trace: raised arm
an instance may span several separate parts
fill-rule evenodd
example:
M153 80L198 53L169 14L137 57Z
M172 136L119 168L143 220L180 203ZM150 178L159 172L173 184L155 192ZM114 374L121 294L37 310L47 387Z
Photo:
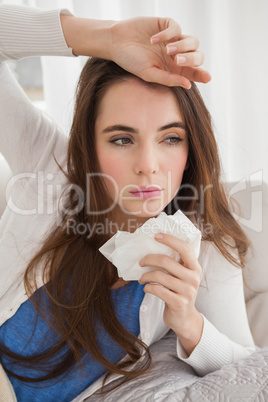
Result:
M63 30L67 44L73 49L74 54L92 56L113 60L126 70L138 76L146 81L155 82L169 86L182 86L190 89L190 81L207 83L211 78L208 72L199 68L204 60L204 54L198 50L199 42L197 38L182 34L180 25L171 18L141 17L118 22L112 21L101 21L79 18L62 14L61 18Z
M0 9L0 105L0 150L9 164L13 174L22 172L35 170L38 163L42 162L42 155L45 149L49 152L55 147L59 132L55 124L47 118L36 108L32 104L18 84L4 61L10 59L17 59L37 55L54 55L73 56L72 51L66 44L61 27L59 10L43 11L33 8L16 6L2 5ZM39 147L35 146L37 142Z

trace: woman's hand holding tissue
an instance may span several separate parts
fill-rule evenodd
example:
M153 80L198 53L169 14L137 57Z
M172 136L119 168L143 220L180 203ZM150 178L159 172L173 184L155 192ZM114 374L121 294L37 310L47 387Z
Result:
M138 282L142 284L147 283L143 290L147 293L150 293L162 299L165 303L165 308L163 317L165 324L177 334L179 340L185 351L189 356L199 342L202 334L203 326L203 316L195 309L195 303L200 283L200 279L202 270L189 243L169 234L161 234L160 238L156 234L155 239L160 242L168 246L180 254L180 262L177 262L169 256L160 254L147 254L140 262L140 266L155 266L153 267L164 269L166 272L157 269L153 271L144 273Z

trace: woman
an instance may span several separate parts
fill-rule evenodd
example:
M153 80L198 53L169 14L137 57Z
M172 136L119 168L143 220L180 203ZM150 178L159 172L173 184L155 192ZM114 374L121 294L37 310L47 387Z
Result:
M82 400L119 375L125 381L142 374L150 367L149 346L172 329L177 335L177 355L203 375L246 356L255 349L246 318L241 270L248 245L247 239L229 212L227 201L219 181L219 161L209 115L194 84L190 87L190 81L208 81L209 75L196 67L203 59L193 38L180 36L179 27L172 22L167 29L157 34L158 20L151 19L120 23L89 21L62 14L61 19L64 36L73 53L96 56L86 63L79 80L74 117L69 142L58 129L26 100L9 74L5 65L1 66L1 82L5 83L1 112L1 119L4 129L1 138L1 150L9 163L14 174L9 205L1 220L1 246L2 264L0 348L1 362L14 388L18 400ZM182 262L178 263L164 255L146 255L139 265L155 266L156 270L144 274L139 280L126 283L119 278L116 269L97 251L118 229L132 231L163 210L172 215L179 206L202 231L203 239L200 256L197 260L188 244L168 234L156 240L179 252ZM40 35L36 46L46 54L50 45L47 34L52 32L56 39L53 53L70 54L63 39L56 11L43 12L29 9L2 7L3 59L7 58L6 43L14 57L36 53L32 37ZM102 233L92 230L96 223L106 224L107 220L113 224ZM12 39L9 26L15 26L20 35ZM147 44L153 34L157 47ZM198 189L199 199L192 196L192 189ZM177 58L185 67L173 67ZM162 41L169 41L169 51L163 46ZM87 229L81 234L78 229L79 225ZM205 190L203 205L200 191ZM22 51L16 51L21 39ZM31 28L38 21L38 30ZM141 78L157 83L145 83ZM133 66L133 53L137 64Z

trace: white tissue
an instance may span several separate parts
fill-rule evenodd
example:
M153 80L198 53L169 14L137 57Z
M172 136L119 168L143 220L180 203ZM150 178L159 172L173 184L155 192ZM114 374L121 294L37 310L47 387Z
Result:
M179 210L173 215L168 215L163 212L156 218L151 218L147 221L133 233L123 231L119 231L98 250L118 269L118 276L127 281L134 280L139 280L143 273L154 270L159 268L147 266L142 268L138 263L146 254L164 254L178 261L180 257L178 253L169 247L156 241L154 237L156 233L160 233L170 234L180 239L188 242L191 246L197 259L198 258L200 249L201 233L185 215Z

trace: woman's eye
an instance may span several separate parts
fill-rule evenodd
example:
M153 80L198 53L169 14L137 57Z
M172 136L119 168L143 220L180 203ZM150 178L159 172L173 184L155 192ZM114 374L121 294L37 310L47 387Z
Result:
M164 140L170 145L175 145L182 141L183 140L179 137L175 136L171 137L169 137Z
M127 137L121 137L123 138L119 138L111 140L110 141L111 143L117 146L124 146L129 144L130 142L131 144L131 139Z
M131 138L126 137L122 137L120 138L115 138L110 140L109 142L116 146L124 147L127 146L132 143L132 142ZM176 136L172 136L164 139L164 142L169 145L176 145L182 141L182 140L180 137Z

